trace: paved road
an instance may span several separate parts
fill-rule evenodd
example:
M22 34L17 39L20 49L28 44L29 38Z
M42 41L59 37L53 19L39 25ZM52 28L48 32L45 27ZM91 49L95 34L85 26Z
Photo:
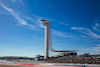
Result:
M0 61L0 67L100 67L100 64L96 65L97 64L69 64L65 63L67 64L59 63L34 63L20 62L12 62L4 61Z
M0 64L0 67L35 67L33 66L27 66L15 65L4 64Z
M39 65L29 66L23 65L19 65L7 64L0 64L0 67L83 67L81 66L55 66L43 65Z

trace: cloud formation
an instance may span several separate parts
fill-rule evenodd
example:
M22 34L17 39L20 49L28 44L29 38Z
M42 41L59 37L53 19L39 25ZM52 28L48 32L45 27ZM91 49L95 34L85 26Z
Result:
M98 52L100 52L100 44L97 44L96 47L92 47L83 49L84 50L90 50Z
M33 36L33 38L39 39L43 39L44 38Z
M40 21L45 18L41 18L43 17L33 15L34 19L25 15L22 15L23 17L24 18L31 21L37 25L38 27L45 28L43 24L42 23L44 22Z
M45 28L45 26L43 25L41 20L44 19L50 21L58 21L54 19L49 18L51 19L40 17L41 16L32 15L32 18L28 16L27 16L24 14L20 14L14 11L14 9L9 8L5 5L1 3L0 2L0 6L10 13L13 17L19 21L18 24L21 25L28 27L30 29L36 30L40 28ZM67 37L74 38L76 37L69 35L71 36L67 35L68 34L63 32L57 31L52 29L52 31L51 29L52 33L58 36L63 37ZM28 23L27 20L31 21L36 25L30 24Z
M59 24L63 25L68 26L69 24L63 22L59 22Z
M75 30L84 34L90 36L94 38L96 38L100 39L100 35L93 32L89 29L81 27L71 27L71 29Z
M58 31L51 29L52 34L54 34L58 36L65 37L75 38L75 37L71 35L67 35L67 33L59 31Z
M0 2L0 6L9 12L13 17L19 21L19 25L24 25L30 27L31 29L35 29L36 26L34 25L28 24L26 20L22 18L19 14L14 11L13 9L9 8L3 4L1 3Z
M100 26L99 22L98 24L97 22L93 28L95 30L100 32L100 30L98 30L99 25Z
M79 29L76 27L71 27L71 29L75 30Z

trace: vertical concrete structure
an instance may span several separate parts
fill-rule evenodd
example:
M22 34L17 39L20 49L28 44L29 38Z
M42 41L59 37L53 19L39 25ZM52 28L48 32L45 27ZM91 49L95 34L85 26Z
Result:
M50 22L46 20L40 20L44 22L43 24L45 25L45 57L43 58L48 58L49 56L49 39L50 39L49 37L50 33L49 32L50 28L49 30L50 26Z
M54 50L52 47L51 35L50 22L46 20L40 20L44 22L43 23L45 26L45 57L43 58L48 58L49 56L49 49L54 52L70 52L71 53L79 51L77 50L68 50L62 51Z

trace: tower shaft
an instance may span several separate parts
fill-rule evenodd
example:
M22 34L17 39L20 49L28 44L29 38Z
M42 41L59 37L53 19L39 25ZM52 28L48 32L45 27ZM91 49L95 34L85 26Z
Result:
M50 35L49 30L50 23L46 23L45 26L45 58L48 58L49 56L49 33Z

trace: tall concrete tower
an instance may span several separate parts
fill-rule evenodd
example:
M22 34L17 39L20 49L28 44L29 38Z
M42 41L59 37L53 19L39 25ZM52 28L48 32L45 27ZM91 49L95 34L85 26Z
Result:
M45 57L43 58L48 58L49 56L49 49L54 52L73 52L71 53L76 52L79 50L68 50L62 51L54 50L52 47L51 34L50 26L50 22L46 20L40 20L44 22L43 23L45 26Z
M49 37L50 33L49 32L50 28L49 30L50 26L50 22L46 20L40 20L44 22L43 23L45 26L45 57L43 58L48 58L49 56L49 43L50 35Z

